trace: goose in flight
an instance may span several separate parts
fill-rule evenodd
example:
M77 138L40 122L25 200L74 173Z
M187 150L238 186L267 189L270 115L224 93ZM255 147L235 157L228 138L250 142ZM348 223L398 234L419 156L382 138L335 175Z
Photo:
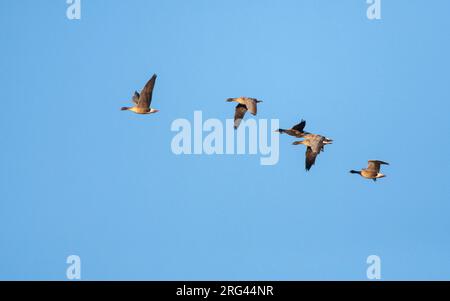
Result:
M318 138L316 137L321 135L312 134L308 132L304 131L304 129L306 125L306 121L302 119L300 123L296 125L289 129L279 129L274 132L278 132L281 134L285 133L291 136L298 138L313 139L313 140ZM325 137L324 138L324 144L330 144L334 141L332 139Z
M249 111L253 115L257 115L257 104L261 102L263 102L262 101L255 98L241 97L237 97L239 98L229 98L228 97L227 102L237 102L238 104L236 107L235 111L234 122L234 127L236 130L239 126L247 111Z
M332 140L323 136L314 134L307 134L303 136L304 140L298 141L293 142L294 145L298 145L302 144L306 146L305 161L305 168L308 172L315 163L317 155L324 150L324 146L328 144L332 144Z
M350 173L354 174L358 174L363 177L367 179L371 179L375 181L379 178L382 178L387 176L381 173L380 172L381 165L389 165L389 163L377 160L369 160L368 163L368 167L359 171L351 170Z
M132 98L132 100L135 105L131 107L122 107L121 110L128 110L133 112L137 114L150 114L155 113L160 111L150 107L152 100L152 96L155 83L157 76L155 73L139 94L136 90Z
M289 129L279 129L275 131L278 132L281 134L285 133L291 136L293 136L299 138L303 138L305 134L309 134L309 133L304 131L304 129L306 125L306 121L302 119L300 123L296 124L296 125Z

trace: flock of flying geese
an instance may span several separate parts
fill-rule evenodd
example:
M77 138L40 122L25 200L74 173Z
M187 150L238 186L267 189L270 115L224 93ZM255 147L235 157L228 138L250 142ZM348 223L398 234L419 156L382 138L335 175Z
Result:
M303 139L303 140L293 142L293 146L302 144L306 146L305 163L306 170L309 171L315 163L317 155L324 151L325 145L332 144L333 140L322 135L314 134L304 131L306 124L306 120L301 120L301 122L289 129L278 129L276 132ZM121 110L126 110L131 111L137 114L152 114L160 111L151 107L152 96L157 76L155 73L140 92L135 91L132 100L135 106L129 107L122 107ZM234 129L238 128L247 111L256 117L257 113L257 104L263 102L255 98L242 97L236 98L228 98L226 102L237 102L234 118ZM371 179L375 181L386 176L380 172L381 165L389 165L389 163L377 160L369 160L367 168L357 171L352 169L350 173L359 175L367 179Z

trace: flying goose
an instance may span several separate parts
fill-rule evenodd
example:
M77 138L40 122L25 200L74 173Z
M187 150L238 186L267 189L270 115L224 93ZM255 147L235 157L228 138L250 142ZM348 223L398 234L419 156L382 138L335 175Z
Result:
M303 136L304 140L298 141L293 142L294 145L298 145L302 144L307 147L305 155L305 168L308 172L314 164L317 156L320 152L324 150L324 146L328 144L332 144L332 140L323 136L314 134L307 134Z
M160 111L156 109L150 108L150 106L152 99L152 95L155 83L157 76L158 75L154 74L151 79L150 79L142 90L140 95L136 90L132 98L132 100L135 105L132 107L122 107L121 110L128 110L133 112L137 114L150 114L155 113Z
M321 151L324 151L324 146L328 144L332 144L333 142L333 140L324 136L319 135L315 134L313 134L305 132L302 136L302 138L312 140L317 140L323 138L323 141Z
M318 135L312 134L308 132L304 131L304 129L306 125L306 121L302 119L301 122L290 129L279 129L274 132L278 132L281 134L285 133L291 136L298 138L313 139L317 136L320 136ZM324 144L330 144L334 141L332 139L325 137L324 138Z
M257 115L257 104L261 102L263 102L262 101L255 98L241 97L237 97L239 98L229 98L228 97L227 102L237 102L238 104L236 107L235 111L234 122L234 127L236 130L239 126L247 111L251 111L249 112L253 115Z
M377 160L369 160L368 162L368 166L367 168L360 171L351 170L350 173L354 174L358 174L367 179L371 179L375 182L378 178L382 178L387 176L381 173L380 172L381 165L389 165L389 163Z
M281 134L285 133L291 136L293 136L299 138L303 138L304 135L309 133L304 131L304 129L306 125L306 121L302 119L300 123L296 125L289 129L279 129L275 131L278 132Z

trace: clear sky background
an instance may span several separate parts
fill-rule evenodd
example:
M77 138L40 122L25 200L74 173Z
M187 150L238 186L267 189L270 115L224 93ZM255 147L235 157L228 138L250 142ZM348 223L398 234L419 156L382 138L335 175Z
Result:
M82 20L72 22L66 18L67 1L0 1L0 71L2 108L0 112L0 279L66 279L66 257L73 254L81 256L83 280L366 280L366 258L373 254L381 257L383 280L450 280L450 191L448 179L450 145L449 140L450 1L382 0L382 21L368 21L366 0L299 0L154 1L82 0ZM309 122L306 129L335 139L308 174L304 169L304 147L293 147L291 137L280 136L280 162L274 166L260 166L258 156L175 156L171 151L171 122L178 117L192 120L194 110L202 110L204 118L232 118L234 107L224 99L244 95L263 99L257 118L279 118L282 127L289 127L303 118ZM119 111L154 72L158 74L153 105L162 111L149 117ZM368 159L382 159L392 164L383 170L387 177L375 183L347 173L366 166Z

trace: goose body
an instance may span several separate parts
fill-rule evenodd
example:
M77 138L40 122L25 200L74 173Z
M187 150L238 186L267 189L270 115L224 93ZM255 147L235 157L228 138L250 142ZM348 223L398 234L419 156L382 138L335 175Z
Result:
M289 129L279 129L275 131L278 132L281 134L285 133L288 135L299 138L303 138L305 134L309 134L309 133L304 131L304 129L306 125L306 121L302 119L300 123L296 124L296 125Z
M360 171L352 170L349 172L353 174L358 174L363 177L367 179L371 179L375 181L380 178L384 178L387 175L380 173L381 165L389 165L389 163L383 161L377 160L369 160L368 163L368 167L365 169L361 169Z
M131 107L122 107L121 110L126 110L131 111L137 114L150 114L155 113L160 111L150 107L152 100L152 96L155 83L157 76L158 75L154 74L144 87L141 92L142 93L135 92L132 98L132 101L135 105Z
M236 102L238 103L235 109L234 123L234 127L236 130L239 126L247 111L249 111L253 116L257 115L257 104L261 102L263 102L262 101L255 98L243 97L239 97L237 98L229 98L228 97L227 102Z
M304 140L296 141L292 144L297 145L302 144L306 146L305 161L305 168L308 172L315 163L317 156L320 152L324 151L324 146L328 144L332 144L332 140L323 136L315 134L307 134L303 135Z

